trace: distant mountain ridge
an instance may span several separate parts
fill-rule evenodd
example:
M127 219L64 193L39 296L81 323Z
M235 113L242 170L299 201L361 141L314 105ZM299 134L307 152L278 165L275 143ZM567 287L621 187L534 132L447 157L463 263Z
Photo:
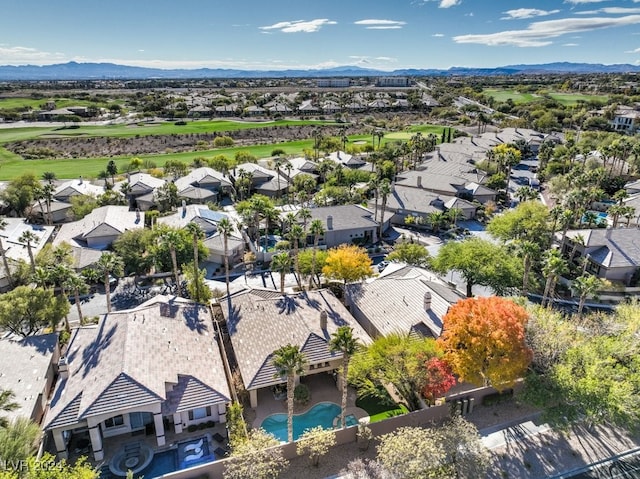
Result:
M508 75L546 73L617 73L640 72L640 66L628 64L614 64L610 65L598 64L562 62L530 65L523 64L489 68L457 67L446 69L400 69L392 71L385 71L354 66L343 66L325 69L253 70L199 68L201 69L162 69L121 65L110 63L85 63L69 62L61 64L44 65L0 66L0 81L35 80L98 80L127 79L131 80L152 79L253 78L300 78L386 76L445 76Z

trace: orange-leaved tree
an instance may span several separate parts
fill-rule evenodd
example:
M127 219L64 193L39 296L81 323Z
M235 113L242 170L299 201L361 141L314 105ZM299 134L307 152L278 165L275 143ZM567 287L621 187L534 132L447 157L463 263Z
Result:
M525 326L529 316L526 310L509 299L494 296L461 300L452 307L443 319L443 332L437 343L443 352L444 358L459 379L480 386L492 385L499 391L512 386L517 379L523 376L532 358L532 352L527 346L525 340Z

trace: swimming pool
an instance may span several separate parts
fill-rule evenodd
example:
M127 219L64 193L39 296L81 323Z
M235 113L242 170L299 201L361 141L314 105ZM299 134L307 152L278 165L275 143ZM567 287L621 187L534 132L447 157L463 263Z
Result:
M304 414L294 415L293 420L293 436L295 440L301 436L305 430L321 425L324 429L333 429L335 418L341 414L341 407L335 403L329 402L322 402L315 405ZM261 427L281 441L287 441L287 414L281 413L277 413L269 416L263 420ZM348 415L346 421L348 426L357 424L357 418L352 415Z

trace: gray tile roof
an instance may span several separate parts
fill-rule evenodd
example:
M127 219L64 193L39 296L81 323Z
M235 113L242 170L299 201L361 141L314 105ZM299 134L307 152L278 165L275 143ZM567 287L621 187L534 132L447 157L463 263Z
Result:
M3 411L1 415L9 419L13 419L19 416L30 418L39 399L39 394L49 394L44 390L48 370L52 361L56 361L53 354L57 351L58 337L57 333L26 337L24 338L12 336L0 340L0 388L4 390L11 390L15 396L11 401L18 404L19 408L13 411Z
M438 281L436 276L421 268L406 266L386 275L361 283L347 285L347 294L350 299L381 335L387 335L393 333L402 333L407 334L413 331L424 331L425 325L434 337L438 337L442 329L442 319L451 305L463 297ZM425 310L425 293L431 294L431 305L429 310Z
M612 228L608 229L571 230L567 232L567 237L572 238L579 234L583 236L586 247L585 250L590 256L592 260L608 268L636 266L640 266L640 231L635 228Z
M246 388L255 389L282 382L280 378L274 376L276 372L271 362L273 352L283 346L290 344L298 346L305 355L310 363L328 361L340 357L340 354L331 353L328 346L331 336L340 326L348 325L353 328L355 337L365 344L369 343L370 339L367 334L336 297L328 290L312 291L283 296L277 292L269 290L252 289L239 292L232 296L232 309L230 317L226 305L221 308L226 319L231 340ZM320 316L321 311L327 311L327 330L321 329Z
M350 230L356 228L376 227L378 223L373 220L373 212L359 205L342 205L336 206L314 208L310 209L311 215L311 219L307 220L309 225L313 219L317 219L321 220L326 229L327 227L327 217L333 216L333 231Z
M230 395L219 350L214 336L212 322L207 308L176 298L158 296L135 309L109 313L96 327L76 329L70 342L67 354L69 377L58 384L45 421L45 429L73 425L90 416L108 413L115 414L127 408L168 401L163 407L168 411L188 410L194 403L200 406L211 405L211 399L226 403Z

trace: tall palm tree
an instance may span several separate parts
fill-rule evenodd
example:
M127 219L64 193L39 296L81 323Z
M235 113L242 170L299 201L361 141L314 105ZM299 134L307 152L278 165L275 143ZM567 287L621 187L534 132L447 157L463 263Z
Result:
M446 213L446 214L448 218L452 223L455 228L457 225L457 221L463 218L464 214L461 208L453 207L455 208L450 208Z
M333 333L330 342L330 352L342 352L342 393L341 416L341 427L345 429L346 425L345 419L347 404L347 378L350 359L358 348L358 339L353 336L353 329L349 326L341 326Z
M311 223L310 228L310 232L313 236L313 240L312 261L311 273L309 281L309 289L312 288L316 273L316 262L319 238L325 234L325 229L323 224L320 219L314 219Z
M384 226L384 221L386 205L388 197L391 192L391 186L389 180L385 178L382 181L380 185L380 189L379 193L381 197L380 223L379 226L379 239L382 239L383 230Z
M200 301L200 294L201 288L199 284L200 280L199 261L199 250L200 240L204 238L205 235L203 230L200 225L194 222L191 222L186 225L186 228L192 236L193 244L194 267L193 276L194 280L196 283L196 288L194 288L198 297L193 298L196 302Z
M53 172L48 171L42 173L42 179L46 181L47 181L48 184L53 184L53 180L54 182L56 179L56 174Z
M305 233L307 232L308 220L312 218L311 210L307 207L303 207L298 211L297 216L298 219L302 220L303 224L303 229ZM306 238L305 240L305 247L306 245Z
M230 291L229 282L230 284L229 275L229 269L228 246L228 239L233 230L233 227L231 221L225 217L218 224L218 232L223 236L224 259L225 277L227 298L229 310L231 306Z
M37 243L39 239L37 235L31 231L24 231L18 239L18 242L22 243L27 249L28 254L30 259L31 269L32 273L35 272L35 261L33 253L33 247L34 243Z
M286 377L287 381L287 397L288 413L287 424L288 442L293 442L293 421L294 399L295 378L304 372L306 364L306 360L304 355L297 346L289 344L280 348L273 352L272 363L276 370L276 377Z
M370 179L368 183L368 187L370 191L373 190L374 194L374 221L377 221L378 215L378 203L379 189L381 181L377 174L372 174Z
M9 285L11 288L13 284L13 280L12 278L8 260L2 241L2 239L0 236L0 255L2 258L4 268L6 272ZM4 231L7 226L8 226L8 222L4 218L0 218L0 231Z
M526 297L528 293L529 278L534 257L539 254L539 246L535 242L527 240L521 240L516 243L523 262L523 278L522 295Z
M0 411L7 412L13 411L19 408L21 406L17 403L12 401L16 395L10 390L4 389L0 389ZM6 428L8 425L8 420L4 417L0 417L0 428Z
M521 202L530 201L538 199L539 193L530 186L522 186L515 191L514 196Z
M284 252L276 254L272 257L271 265L270 267L272 271L277 271L280 275L280 291L283 295L284 293L285 277L286 273L290 271L291 265L291 258L288 252Z
M587 297L594 295L602 285L602 280L596 276L587 274L579 277L573 282L573 286L579 294L579 303L577 312L578 316L582 313Z
M64 283L64 288L73 292L78 314L80 325L84 325L84 320L81 306L80 295L88 293L88 286L85 281L83 277L79 274L73 273L65 279ZM68 320L67 323L68 326Z
M55 190L55 186L47 182L42 188L42 196L45 200L45 204L47 209L46 212L46 220L48 225L52 225L52 220L51 205L53 198L53 194Z
M161 243L167 246L169 250L172 263L172 270L174 275L174 279L178 293L179 295L181 291L180 284L179 271L177 261L176 249L175 245L180 243L180 233L176 230L169 229L160 238Z
M102 277L103 279L105 289L107 305L107 312L111 312L110 281L110 276L112 275L117 277L123 275L124 263L121 257L112 252L103 252L100 258L96 264L96 268Z
M553 303L551 297L553 296L558 277L567 272L568 268L567 263L561 256L558 250L553 249L546 252L543 268L543 273L547 278L541 302L542 306L546 304L549 308Z
M299 288L301 288L299 260L299 243L301 239L306 238L306 234L302 226L298 224L294 224L291 228L288 234L288 239L293 243L294 255L294 262L295 268L296 278Z

